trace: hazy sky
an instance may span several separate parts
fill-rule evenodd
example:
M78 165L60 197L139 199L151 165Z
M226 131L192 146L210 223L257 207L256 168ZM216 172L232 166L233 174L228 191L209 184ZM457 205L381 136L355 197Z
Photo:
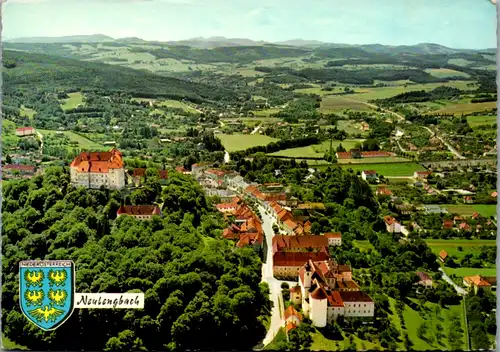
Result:
M216 36L247 38L257 40L278 41L298 38L338 43L361 44L376 43L394 45L415 44L425 42L436 43L456 48L496 48L496 10L489 0L274 0L6 0L3 11L3 38L13 38L35 36L56 36L100 33L115 37L135 36L148 40L178 40L201 36L205 37Z

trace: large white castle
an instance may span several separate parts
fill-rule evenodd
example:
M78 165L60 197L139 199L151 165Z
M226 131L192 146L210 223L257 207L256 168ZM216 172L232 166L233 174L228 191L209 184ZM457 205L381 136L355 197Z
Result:
M299 271L299 285L291 289L291 301L302 306L303 313L310 318L315 326L320 327L324 327L329 323L337 319L338 316L353 317L374 317L374 301L365 293L359 290L359 286L352 279L350 267L345 265L339 265L332 260L316 262L309 260Z
M122 189L125 185L125 176L124 165L121 152L114 148L107 152L82 152L74 159L70 165L70 170L71 182L73 186L83 186L88 188L97 189L103 186L107 189Z

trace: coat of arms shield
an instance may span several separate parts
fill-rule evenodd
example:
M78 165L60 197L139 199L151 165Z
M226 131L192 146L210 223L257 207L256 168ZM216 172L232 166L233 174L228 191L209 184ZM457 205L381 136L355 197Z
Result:
M74 263L68 260L35 260L31 261L21 261L19 265L20 301L21 310L26 317L33 323L43 330L54 330L67 320L73 312L74 308L74 292L75 286Z

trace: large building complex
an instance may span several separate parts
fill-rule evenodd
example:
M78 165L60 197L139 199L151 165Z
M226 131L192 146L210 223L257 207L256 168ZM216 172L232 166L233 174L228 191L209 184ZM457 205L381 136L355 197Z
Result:
M125 187L125 176L124 165L121 152L114 148L108 152L82 152L76 157L70 165L71 182L73 186L82 186L87 188L96 189L103 187L107 189L121 189Z

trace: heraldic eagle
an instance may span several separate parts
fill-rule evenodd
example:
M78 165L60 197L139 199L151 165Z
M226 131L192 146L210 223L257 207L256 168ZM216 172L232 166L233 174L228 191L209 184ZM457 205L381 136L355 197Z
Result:
M38 321L43 321L48 322L49 320L51 321L55 321L57 317L61 316L65 313L64 311L56 308L50 307L50 309L47 305L42 308L37 308L30 311L28 313L34 318Z

